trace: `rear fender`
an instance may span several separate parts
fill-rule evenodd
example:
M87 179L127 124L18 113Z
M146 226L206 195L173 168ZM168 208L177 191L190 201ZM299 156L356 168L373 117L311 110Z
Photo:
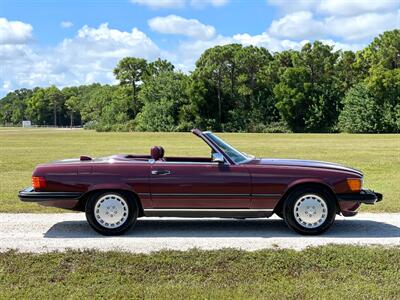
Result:
M128 191L135 192L132 188L132 187L126 184L122 183L100 183L102 184L98 184L92 185L89 187L87 192L91 192L95 190L124 190Z
M99 184L90 186L86 193L81 197L78 204L76 208L78 210L84 211L85 209L85 205L88 198L94 193L99 192L114 191L119 192L117 191L124 192L130 196L138 202L139 208L140 209L139 216L143 215L143 205L147 204L146 203L142 203L143 201L139 196L137 192L132 189L132 187L126 184L114 183L101 183L103 184Z

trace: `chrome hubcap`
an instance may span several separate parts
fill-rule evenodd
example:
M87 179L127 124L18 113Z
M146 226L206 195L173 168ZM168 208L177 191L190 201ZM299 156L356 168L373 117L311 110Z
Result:
M323 224L327 217L328 209L325 200L318 196L313 194L304 195L297 200L294 206L294 216L297 223L302 226L306 228L315 228Z
M107 194L98 199L95 205L94 211L96 219L101 226L108 228L117 228L124 224L126 221L129 213L128 206L125 200L121 196L114 194Z

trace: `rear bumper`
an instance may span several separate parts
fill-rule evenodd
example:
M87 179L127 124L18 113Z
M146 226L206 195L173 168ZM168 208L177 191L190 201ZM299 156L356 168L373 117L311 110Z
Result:
M66 201L70 200L72 201L76 201L81 197L83 193L77 192L40 192L34 191L33 187L29 187L25 189L20 191L18 195L21 201L28 202L38 202L59 201L59 200Z
M361 192L359 193L355 193L337 194L337 198L339 202L348 202L346 201L368 204L374 204L383 200L383 195L380 193L375 192L370 190L361 190Z

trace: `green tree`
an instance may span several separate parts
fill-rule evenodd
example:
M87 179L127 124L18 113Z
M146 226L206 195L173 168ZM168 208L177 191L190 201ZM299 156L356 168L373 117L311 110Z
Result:
M27 99L30 98L33 92L31 89L22 89L16 90L7 94L4 98L0 100L0 123L5 124L11 124L15 125L20 124L22 120L26 119L27 115L26 114L27 103Z
M75 113L79 112L80 106L80 101L78 97L76 96L71 96L66 100L65 105L70 114L70 125L71 127L74 126L74 113Z
M365 60L367 65L370 67L375 66L382 66L383 68L391 70L400 68L400 29L396 29L391 31L387 31L375 38L372 43L368 46L360 53L359 60Z
M316 42L304 45L300 52L293 55L293 67L286 68L282 74L279 83L273 88L277 103L277 107L283 119L290 127L294 131L318 132L329 131L335 126L340 110L340 103L341 95L336 82L336 63L339 55L338 52L333 52L333 48L320 42Z
M345 51L340 53L339 59L336 67L338 80L339 88L344 95L352 86L353 86L362 79L363 74L358 68L356 64L357 59L355 53L351 51Z
M381 132L399 132L400 130L397 117L400 104L400 30L397 29L392 31L388 31L380 35L367 47L362 51L360 59L365 60L367 65L369 66L368 75L365 79L366 86L377 105L377 112L380 116L381 120L378 130Z
M223 88L224 80L229 76L229 72L227 66L227 54L229 53L224 46L217 46L212 48L208 49L204 52L196 63L196 69L194 72L194 80L199 80L204 81L208 88L214 89L216 93L217 103L217 115L216 119L217 129L221 130L221 126L223 119L222 111L223 107Z
M96 128L99 131L128 131L133 130L133 123L129 116L127 112L130 104L129 90L123 86L117 87L110 87L109 92L110 92L109 97L111 97L110 101L106 102L102 109L98 125Z
M53 122L54 126L57 126L57 120L58 114L60 111L65 100L63 95L61 91L55 86L53 85L52 87L46 88L44 92L45 92L44 96L46 100L51 107L52 113L53 111Z
M250 96L253 102L256 96L256 95L262 84L260 81L260 73L267 67L269 63L272 59L272 55L264 48L257 47L251 46L242 48L237 54L237 59L240 63L240 72L239 79L240 85L238 90L240 95L245 96Z
M141 58L131 57L126 57L119 61L117 66L114 70L114 74L117 80L119 80L121 85L129 85L132 89L132 104L133 116L136 116L139 110L139 106L137 102L138 84L142 82L143 78L146 74L148 65L146 60Z
M166 60L163 60L159 58L158 59L148 64L146 73L151 76L157 76L165 72L173 72L175 68L173 64L170 62Z
M399 132L400 130L397 124L397 111L400 106L400 69L386 69L381 66L375 66L371 67L369 76L364 81L369 92L372 97L373 98L377 108L376 113L381 118L377 130L380 132Z
M271 122L276 117L276 111L272 89L273 88L271 79L268 73L268 69L273 59L272 55L264 48L249 46L241 49L237 52L236 57L239 66L239 70L237 78L238 94L234 108L231 112L231 124L238 120L240 116L244 119L240 125L236 129L243 131L253 131L263 125Z
M52 114L50 108L49 100L46 94L46 88L36 88L27 102L27 114L29 119L33 121L34 124L40 125L51 124L52 118Z
M81 111L82 120L86 123L92 123L96 124L96 123L100 122L102 114L103 108L109 103L111 103L112 99L113 88L111 86L107 85L102 86L98 84L96 84L87 89L87 93L85 96L85 101Z
M74 124L75 115L78 114L78 116L81 108L81 99L79 93L79 89L76 87L67 87L62 89L62 94L63 94L65 99L66 99L64 104L67 111L68 111L70 120L70 126L72 127Z
M139 97L144 104L142 111L140 112L135 120L138 123L136 129L146 131L175 131L179 129L180 111L182 105L188 102L187 89L188 81L188 77L181 73L172 72L167 70L160 73L156 76L144 82L140 92Z
M365 84L363 83L359 83L348 91L343 101L344 107L339 117L339 126L342 131L353 133L372 133L379 132L379 127L380 118L378 114L376 113L378 108L374 100L369 93Z

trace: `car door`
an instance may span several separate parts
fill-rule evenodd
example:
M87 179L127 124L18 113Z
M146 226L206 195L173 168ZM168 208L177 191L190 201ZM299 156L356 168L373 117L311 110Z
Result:
M246 208L250 208L251 196L251 182L249 173L246 167L238 165L232 165L212 162L208 163L204 162L203 163L154 161L151 168L150 181L151 198L154 208Z

